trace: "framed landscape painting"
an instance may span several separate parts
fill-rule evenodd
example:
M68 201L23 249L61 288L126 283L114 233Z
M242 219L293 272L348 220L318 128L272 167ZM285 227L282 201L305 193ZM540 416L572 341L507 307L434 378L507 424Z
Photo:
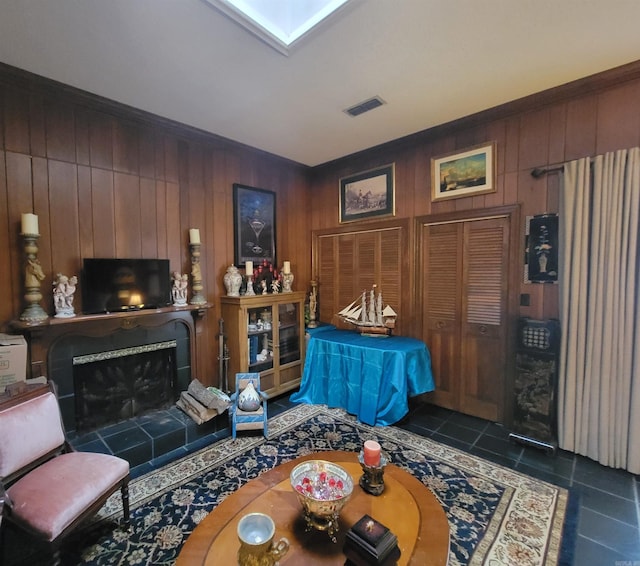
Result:
M275 265L276 256L275 235L276 209L274 192L238 184L233 184L235 262L235 266L241 266L249 260L259 263L264 260Z
M495 142L475 147L465 151L452 153L431 159L432 181L432 201L437 201L491 193L496 191L495 184Z
M340 179L340 223L382 216L394 216L395 210L394 164L390 164Z

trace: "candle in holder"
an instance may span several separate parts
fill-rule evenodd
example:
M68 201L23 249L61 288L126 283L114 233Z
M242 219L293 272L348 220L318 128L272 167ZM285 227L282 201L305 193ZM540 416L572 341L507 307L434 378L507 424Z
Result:
M283 269L283 273L285 274L289 274L290 272L290 261L284 261Z
M192 244L200 244L200 234L199 229L195 228L193 228L189 230L189 236L191 245Z
M251 260L245 262L245 269L246 275L254 274L253 273L253 261L249 261Z
M380 444L376 442L371 440L367 440L364 444L364 454L363 456L365 465L371 467L376 467L380 466L380 459L381 449Z
M21 220L21 226L22 234L39 235L38 216L32 213L22 213Z

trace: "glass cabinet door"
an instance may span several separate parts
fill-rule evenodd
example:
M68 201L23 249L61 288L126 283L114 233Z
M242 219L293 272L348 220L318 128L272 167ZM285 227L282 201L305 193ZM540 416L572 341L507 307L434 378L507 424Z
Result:
M301 356L300 347L300 342L301 338L299 330L299 305L296 303L287 303L278 305L279 339L279 364L282 365L300 360Z
M248 372L261 372L273 368L273 358L274 354L273 343L273 310L270 305L247 309L248 362Z

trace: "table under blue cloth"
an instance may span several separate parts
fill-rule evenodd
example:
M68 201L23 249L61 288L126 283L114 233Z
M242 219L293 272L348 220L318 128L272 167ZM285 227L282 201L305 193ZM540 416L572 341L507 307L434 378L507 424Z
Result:
M291 396L290 400L295 403L324 404L330 407L342 407L349 413L357 416L360 421L370 425L385 426L401 420L408 412L408 398L434 390L435 386L431 369L430 355L425 344L417 339L396 336L386 337L363 336L353 331L337 330L326 330L313 335L308 344L300 390Z

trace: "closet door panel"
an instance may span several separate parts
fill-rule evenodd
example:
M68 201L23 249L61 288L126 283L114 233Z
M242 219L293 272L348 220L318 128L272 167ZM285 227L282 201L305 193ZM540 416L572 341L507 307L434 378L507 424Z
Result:
M331 322L335 311L333 310L338 291L336 287L336 279L333 275L335 266L338 262L337 253L337 239L329 237L318 238L318 271L317 275L319 288L318 311L317 316L318 320L325 322Z
M441 406L457 410L459 406L460 341L462 257L462 224L457 223L440 225L424 226L422 234L422 243L423 257L422 261L424 286L422 290L423 314L423 327L426 331L425 341L429 347L436 389L432 395L433 402Z
M400 318L393 334L402 335L403 312L402 265L407 252L403 248L405 241L402 228L374 229L335 234L319 235L316 240L315 251L319 285L319 319L323 322L329 322L340 328L354 330L353 326L340 320L336 314L355 300L359 300L364 291L369 292L374 284L382 292L384 301L398 312Z
M502 403L505 369L505 322L507 285L508 245L508 219L504 218L486 219L464 223L464 268L462 302L463 316L461 350L461 370L460 411L494 421L498 420Z
M385 303L391 305L398 313L402 313L403 307L403 298L406 299L408 288L402 289L402 276L403 272L402 261L403 254L402 243L402 231L398 229L386 230L380 233L380 239L378 248L380 256L379 277L379 284L384 297ZM403 297L403 290L406 296Z
M331 306L330 318L325 320L331 321L335 324L335 314L341 309L335 307L338 305L345 307L351 303L357 295L359 286L356 280L357 271L356 266L358 249L356 235L344 235L335 237L337 257L337 268L334 273L334 277L336 289L336 293L334 297L334 302Z

